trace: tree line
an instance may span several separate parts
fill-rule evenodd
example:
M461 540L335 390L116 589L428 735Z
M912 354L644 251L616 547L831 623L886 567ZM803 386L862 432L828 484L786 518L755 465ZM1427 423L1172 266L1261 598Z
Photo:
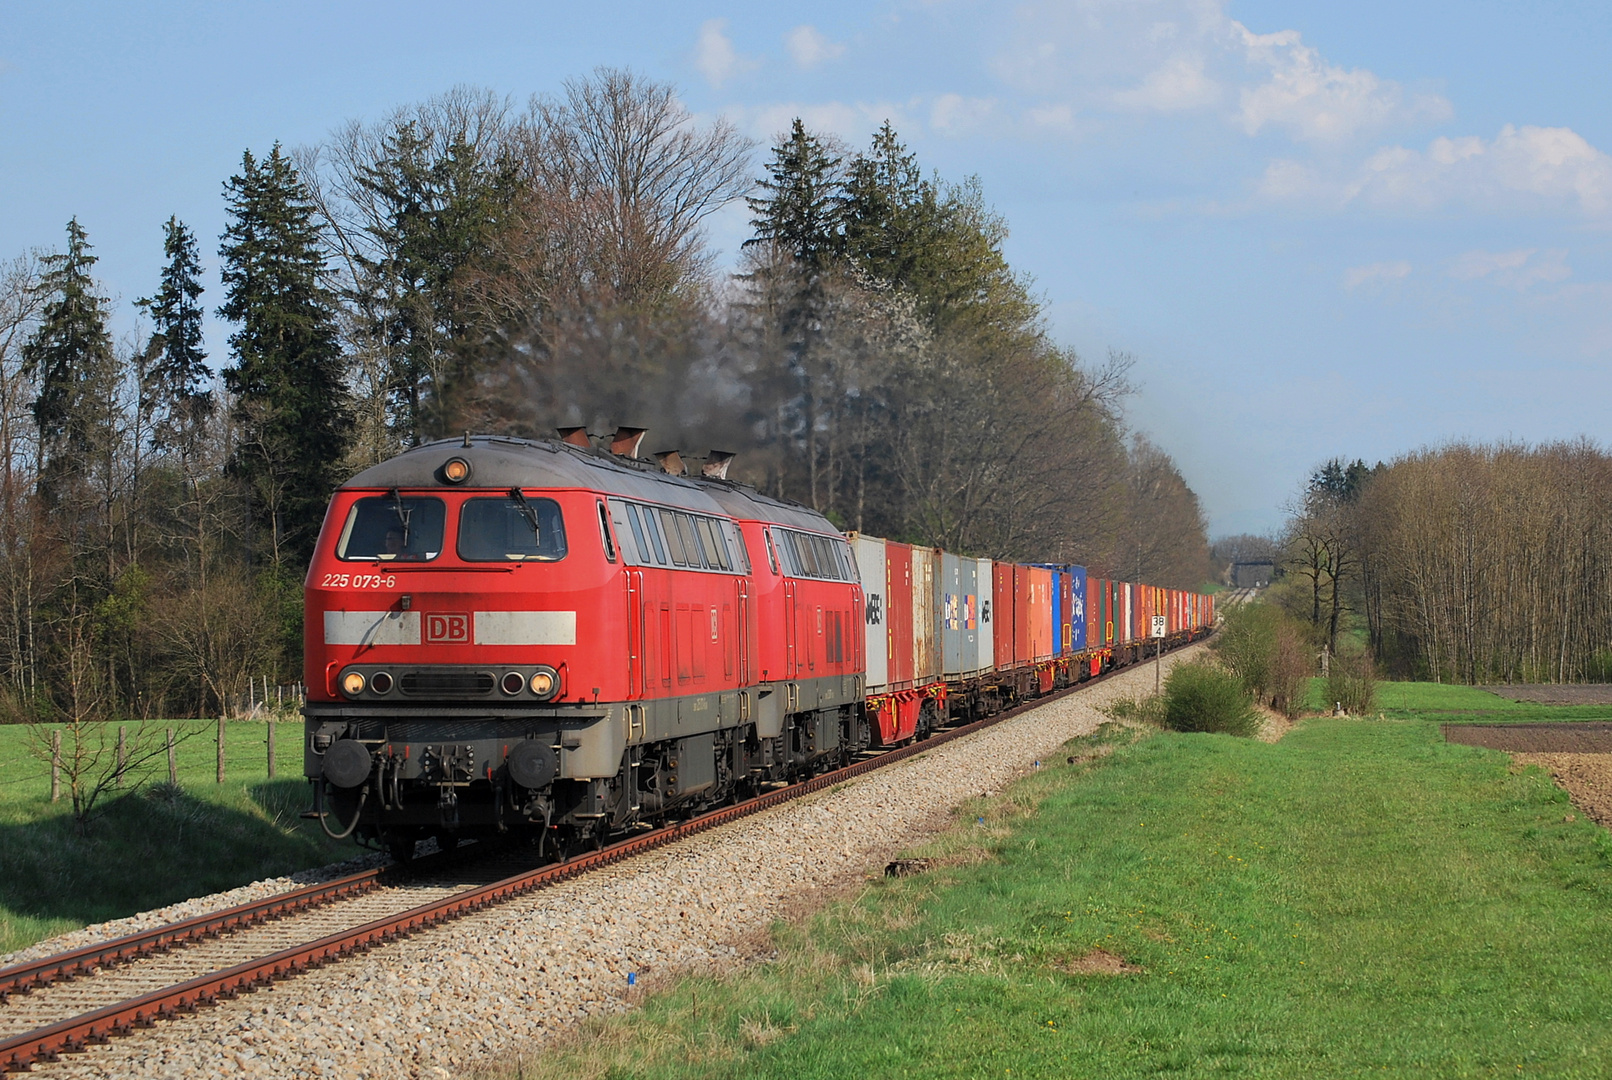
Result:
M1385 463L1331 461L1314 475L1283 537L1286 605L1309 622L1326 656L1348 651L1342 639L1350 625L1359 626L1372 653L1395 674L1464 683L1612 681L1612 525L1599 510L1612 496L1612 456L1586 439L1540 445L1459 443L1410 453Z
M997 558L1084 561L1100 573L1188 588L1202 581L1209 559L1199 504L1168 455L1124 427L1128 358L1115 354L1094 368L1052 341L1031 283L1005 260L1006 222L988 206L979 182L927 175L888 123L858 152L797 122L763 154L725 120L697 124L668 85L603 68L521 108L491 91L464 88L337 131L316 147L248 151L222 189L229 221L216 250L223 296L204 296L202 243L177 216L163 226L164 258L133 334L115 341L87 228L74 218L63 250L14 258L0 279L0 715L10 719L211 714L260 673L292 682L300 669L301 581L331 491L350 473L423 441L468 431L544 437L559 425L648 427L654 447L738 452L734 476L823 511L840 526ZM752 224L736 273L719 273L703 228L726 207L741 207ZM209 356L201 331L209 304L230 327L226 356Z

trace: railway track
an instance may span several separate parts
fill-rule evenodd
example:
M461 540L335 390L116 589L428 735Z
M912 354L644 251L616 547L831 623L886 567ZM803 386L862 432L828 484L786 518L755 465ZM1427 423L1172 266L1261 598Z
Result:
M532 867L506 854L482 860L451 852L416 861L406 881L388 868L379 868L0 971L0 1070L19 1071L267 986L529 893L825 789L1020 715L1126 669L1122 668L978 721L941 730L926 741L873 755L842 768L681 823L656 829L564 862Z

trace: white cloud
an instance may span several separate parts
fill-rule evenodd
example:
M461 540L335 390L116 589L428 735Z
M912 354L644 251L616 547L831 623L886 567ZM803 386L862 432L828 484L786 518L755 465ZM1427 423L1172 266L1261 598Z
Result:
M1358 133L1396 123L1446 119L1453 112L1448 101L1436 95L1419 95L1407 105L1400 85L1361 68L1348 70L1325 61L1313 47L1304 45L1299 32L1290 30L1264 35L1251 33L1241 23L1228 20L1228 36L1240 43L1249 66L1269 71L1268 79L1241 91L1238 122L1252 136L1271 126L1283 127L1305 141L1332 142L1350 138Z
M1410 275L1412 268L1410 262L1400 261L1380 262L1347 269L1344 275L1344 287L1351 292L1365 285L1381 285L1402 280Z
M1612 215L1612 159L1571 129L1506 125L1492 141L1473 136L1435 138L1424 151L1394 145L1374 151L1350 174L1324 177L1312 167L1289 159L1271 162L1259 186L1260 193L1272 199L1317 202L1340 208L1354 203L1393 209L1429 210L1453 203L1494 212L1571 209L1593 219Z
M929 121L931 128L947 136L957 136L973 134L983 130L990 124L996 111L997 102L990 98L969 98L953 93L947 93L936 98L931 107Z
M1221 99L1221 86L1206 74L1204 57L1181 55L1173 58L1154 70L1137 87L1113 93L1113 102L1122 108L1168 112L1198 108L1215 104Z
M785 37L786 48L798 68L808 70L844 54L846 45L832 41L811 25L800 25L791 30Z
M732 77L755 68L759 64L755 59L743 56L736 52L732 41L726 32L728 20L717 18L702 23L695 47L694 60L695 67L706 79L713 88L719 88Z
M1292 28L1259 35L1227 14L1228 0L1041 0L1018 8L1018 24L1012 42L993 58L992 67L1005 84L1029 95L1089 113L1118 111L1171 113L1219 107L1221 120L1249 137L1276 131L1303 143L1335 144L1378 130L1442 120L1452 114L1450 103L1438 94L1413 93L1370 70L1333 63Z
M1486 280L1494 284L1522 292L1541 282L1552 283L1562 281L1571 276L1572 271L1566 264L1567 252L1563 249L1551 249L1541 252L1537 249L1529 248L1497 253L1480 250L1467 251L1453 260L1448 271L1449 276L1457 280Z

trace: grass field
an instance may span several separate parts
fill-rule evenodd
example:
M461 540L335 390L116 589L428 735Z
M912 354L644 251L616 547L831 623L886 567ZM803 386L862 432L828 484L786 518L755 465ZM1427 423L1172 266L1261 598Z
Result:
M237 721L226 725L226 781L217 784L215 725L209 722L170 721L153 724L159 746L164 727L176 728L179 792L156 788L110 796L103 815L82 836L72 817L65 791L61 802L50 803L48 766L33 754L26 726L0 726L0 885L0 953L66 930L351 856L356 850L352 842L330 842L313 823L296 816L309 805L308 787L302 778L301 721L278 723L276 739L277 780L267 780L266 724ZM166 755L152 762L152 776L166 785ZM108 744L115 742L115 728L108 732Z
M1058 766L1027 777L999 797L962 808L956 828L927 851L944 865L917 877L877 881L803 925L778 927L779 959L720 978L687 978L650 996L637 1013L596 1022L570 1047L500 1068L505 1077L1079 1077L1606 1076L1612 1057L1612 838L1576 814L1543 772L1513 769L1506 754L1441 742L1436 713L1420 721L1308 720L1275 745L1211 735L1156 734L1120 745L1098 766ZM1407 693L1430 708L1492 707L1441 688ZM1141 970L1113 975L1080 973L1099 949Z
M1466 717L1497 721L1612 720L1612 706L1561 706L1512 701L1478 687L1427 682L1383 682L1378 685L1373 715L1381 714L1388 719L1423 719L1448 722ZM1306 699L1306 708L1312 712L1329 712L1333 703L1326 700L1327 681L1322 678L1313 678Z

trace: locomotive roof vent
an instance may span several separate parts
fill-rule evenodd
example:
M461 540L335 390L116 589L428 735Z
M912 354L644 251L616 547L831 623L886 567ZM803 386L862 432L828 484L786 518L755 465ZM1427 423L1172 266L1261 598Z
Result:
M556 429L563 442L584 449L592 449L592 443L585 426L572 426L568 427L560 427Z
M671 475L683 475L685 471L684 464L677 450L660 451L654 455L664 472Z
M702 475L707 478L726 480L728 468L736 455L732 453L712 449L702 467Z
M637 459L640 445L646 433L646 429L627 426L618 426L610 445L610 454Z

